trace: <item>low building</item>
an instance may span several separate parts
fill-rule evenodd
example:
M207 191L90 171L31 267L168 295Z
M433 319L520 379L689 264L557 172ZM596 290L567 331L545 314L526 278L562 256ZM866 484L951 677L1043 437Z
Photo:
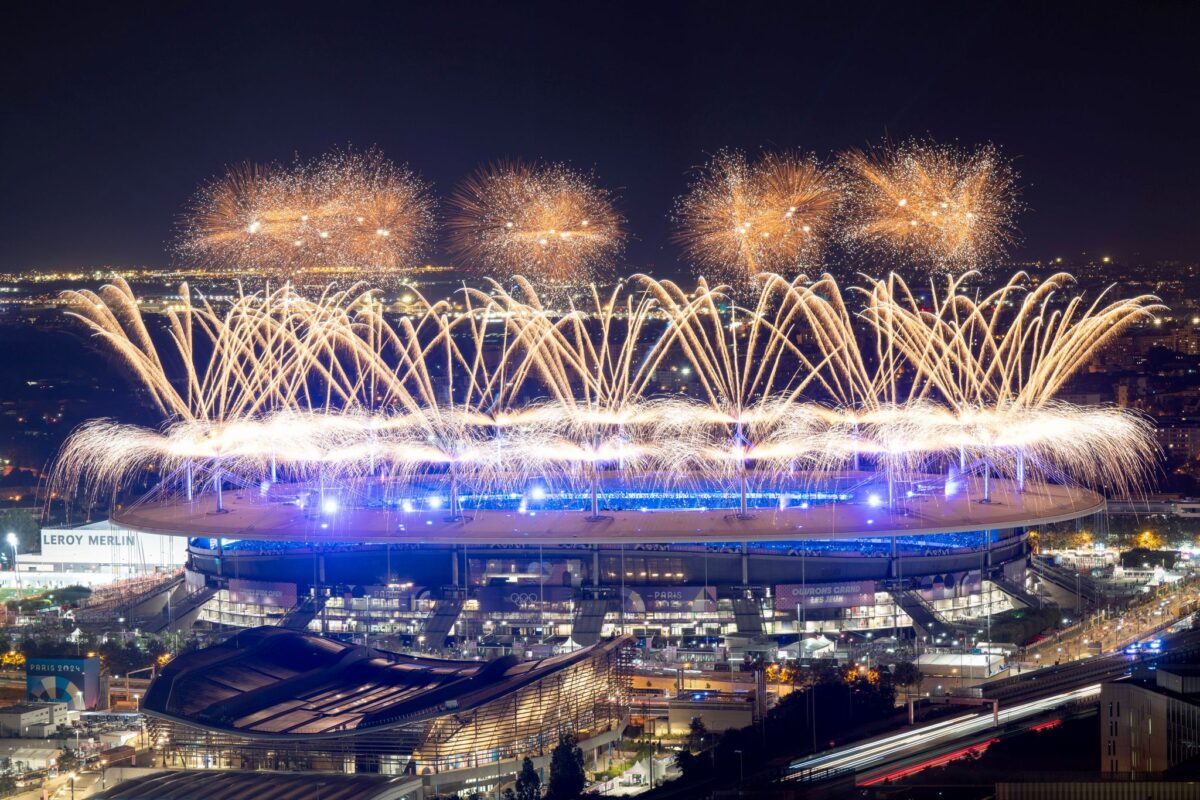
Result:
M9 738L11 739L0 739L0 769L10 770L20 773L47 769L56 765L63 749L62 744L56 740L43 741L32 739Z
M1131 778L1152 777L1200 756L1200 665L1160 665L1152 678L1135 678L1103 684L1101 688L1101 771L1111 776L1126 775Z
M992 676L1003 669L1005 661L1004 656L992 653L922 653L916 663L922 675L955 679L984 679Z
M24 738L45 738L57 732L60 726L69 723L70 713L66 705L54 703L23 703L0 708L0 735Z
M512 779L524 756L547 759L562 734L575 735L587 755L619 739L629 716L632 638L609 639L571 653L528 662L509 655L492 661L457 661L401 655L280 628L258 628L237 635L219 645L181 656L168 664L150 688L141 707L150 720L149 738L157 745L156 761L176 767L369 773L422 776L433 793L463 790L481 791Z
M42 529L40 553L20 553L17 557L17 571L0 571L0 585L16 585L18 579L22 585L54 588L71 585L101 586L115 581L157 572L173 571L184 565L187 557L187 542L184 538L135 531L105 520L75 527Z

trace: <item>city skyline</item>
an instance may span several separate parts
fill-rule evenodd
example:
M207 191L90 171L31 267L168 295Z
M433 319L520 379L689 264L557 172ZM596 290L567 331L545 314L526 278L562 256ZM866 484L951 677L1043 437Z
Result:
M508 158L562 162L595 175L612 191L633 232L622 266L670 278L691 271L672 237L670 211L697 169L724 149L798 149L825 157L845 148L925 137L970 148L994 143L1021 173L1027 213L1020 214L1017 259L1103 255L1126 262L1196 258L1194 164L1178 135L1196 112L1182 99L1197 75L1181 39L1189 28L1178 7L1146 10L1130 21L1075 5L1001 13L995 4L937 12L872 4L841 13L814 8L725 16L717 6L538 13L520 19L489 5L449 19L445 10L417 9L322 19L261 6L231 16L178 10L94 14L83 8L63 22L26 10L19 45L5 56L11 119L1 135L8 152L0 197L0 233L9 244L0 271L104 265L166 265L179 216L196 187L240 163L315 159L333 147L377 148L417 171L443 197L478 166ZM434 264L449 261L444 240L428 254ZM199 44L219 27L225 33L219 48ZM164 80L141 67L155 62ZM84 80L63 80L74 69Z

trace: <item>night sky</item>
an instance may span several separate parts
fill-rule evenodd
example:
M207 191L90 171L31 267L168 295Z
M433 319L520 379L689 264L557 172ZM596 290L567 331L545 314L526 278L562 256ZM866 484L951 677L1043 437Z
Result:
M5 11L0 177L0 270L97 265L166 265L175 218L197 184L236 162L316 156L335 145L379 146L394 160L407 162L445 193L480 163L506 157L559 159L594 171L618 193L636 239L628 249L628 267L668 274L683 271L667 219L673 198L684 189L689 169L721 147L800 147L820 153L918 134L970 144L993 141L1015 160L1025 187L1022 258L1106 254L1126 260L1200 257L1200 163L1196 143L1200 89L1199 8L1182 4L1045 4L1051 9L1005 4L838 3L834 4L481 3L159 4L31 3Z

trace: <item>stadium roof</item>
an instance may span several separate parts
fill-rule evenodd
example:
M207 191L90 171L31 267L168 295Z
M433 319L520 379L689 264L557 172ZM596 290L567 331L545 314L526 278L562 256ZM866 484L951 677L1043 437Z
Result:
M308 800L319 797L323 800L396 800L412 792L414 779L367 774L260 772L212 770L173 770L130 779L94 797L105 800L192 800L203 797L207 800L240 800L245 797L257 800Z
M271 738L329 738L414 722L479 706L603 650L620 647L621 639L608 640L568 654L532 661L520 661L514 655L488 662L434 659L395 654L275 627L261 627L235 635L224 643L179 657L167 665L148 691L141 707L145 713L185 724L245 736Z
M141 502L114 514L114 520L124 527L149 533L174 535L299 542L519 544L596 544L794 540L810 537L849 539L877 536L945 533L1027 526L1069 520L1103 511L1106 502L1099 494L1083 488L1043 483L1020 490L1012 480L990 479L991 502L980 502L984 494L979 478L963 478L960 489L949 497L940 490L910 497L890 508L878 501L886 495L886 487L864 492L860 502L835 502L783 509L756 509L744 519L733 509L605 510L603 518L581 525L587 511L537 511L467 510L461 519L448 518L445 511L404 511L382 508L340 507L333 513L259 496L259 491L227 491L222 512L218 514L211 494L191 501Z

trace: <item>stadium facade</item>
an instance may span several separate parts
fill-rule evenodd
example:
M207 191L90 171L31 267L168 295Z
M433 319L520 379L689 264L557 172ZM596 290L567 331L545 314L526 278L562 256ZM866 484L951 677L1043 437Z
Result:
M1046 483L1022 488L1009 481L963 477L953 486L941 475L913 481L893 503L883 502L875 475L847 474L821 492L757 493L747 514L718 506L723 498L703 495L625 497L626 508L609 507L597 518L564 506L564 498L543 492L516 500L516 507L466 508L460 517L449 517L431 493L422 507L354 505L328 487L285 486L225 492L219 512L211 495L187 502L146 500L118 514L121 526L188 537L188 576L193 589L214 592L199 618L214 625L241 628L278 624L360 642L472 656L514 653L526 657L565 651L625 632L684 650L695 649L697 661L770 648L782 638L806 633L923 636L982 624L985 617L1026 603L1025 574L1031 526L1093 514L1103 509L1103 499L1088 490Z

